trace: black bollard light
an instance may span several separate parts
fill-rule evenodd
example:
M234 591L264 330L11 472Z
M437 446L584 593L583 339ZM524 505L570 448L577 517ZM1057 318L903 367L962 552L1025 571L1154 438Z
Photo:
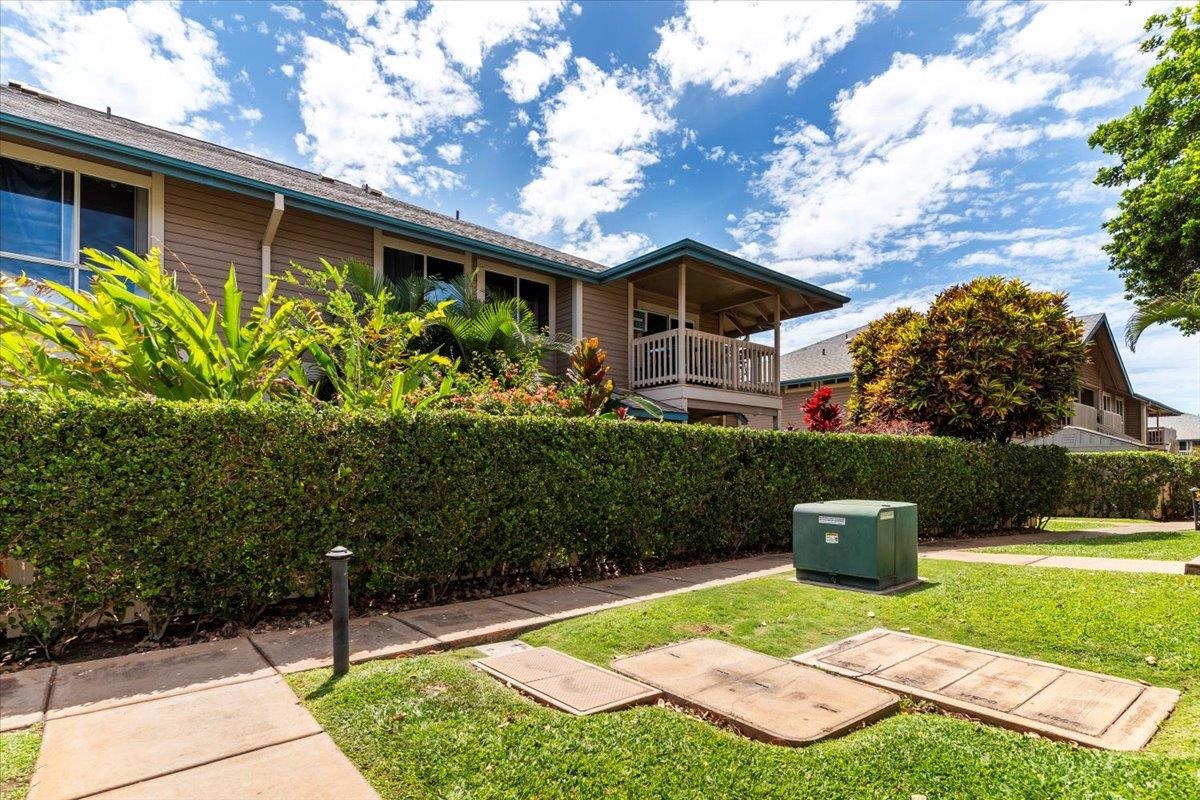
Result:
M349 669L349 615L347 562L353 553L344 547L338 546L325 554L331 566L331 603L333 634L333 670L335 676L345 675Z

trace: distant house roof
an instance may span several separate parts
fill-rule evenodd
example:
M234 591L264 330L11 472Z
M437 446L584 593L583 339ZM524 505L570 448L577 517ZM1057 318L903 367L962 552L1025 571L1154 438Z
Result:
M1177 439L1185 441L1200 441L1200 415L1192 414L1182 414L1175 416L1163 416L1158 419L1158 426L1172 428L1177 432Z
M609 266L383 195L379 190L360 186L107 113L66 102L13 82L0 88L0 133L48 146L69 149L122 164L269 200L277 193L284 194L288 206L340 218L456 248L470 250L543 271L600 283L624 277L661 264L664 258L685 254L705 259L731 271L751 275L769 284L824 299L826 307L838 307L849 298L687 239L615 266Z
M781 357L780 364L781 383L786 386L820 380L829 381L850 378L853 368L848 344L865 326L839 334L785 354Z

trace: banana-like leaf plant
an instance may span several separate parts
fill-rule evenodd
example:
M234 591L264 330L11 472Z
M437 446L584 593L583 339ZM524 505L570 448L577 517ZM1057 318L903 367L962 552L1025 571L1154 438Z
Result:
M164 269L157 248L144 257L123 249L116 256L89 249L82 251L90 272L90 291L79 291L51 281L35 281L25 277L0 277L0 380L12 387L49 393L75 390L110 396L145 395L175 400L239 400L256 403L269 396L276 399L306 397L301 357L310 344L290 324L296 309L294 300L276 301L274 280L257 300L243 322L243 298L232 264L220 299L203 307L180 291L175 273Z

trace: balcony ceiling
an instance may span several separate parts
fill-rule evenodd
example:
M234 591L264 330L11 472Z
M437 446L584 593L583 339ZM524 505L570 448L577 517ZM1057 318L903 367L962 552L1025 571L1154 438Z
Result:
M690 258L683 260L687 265L686 298L689 308L697 306L702 314L718 312L723 314L728 332L748 334L772 329L774 324L775 294L779 294L782 308L781 319L786 320L839 306L820 296L808 294L798 289L777 287ZM644 272L633 280L636 289L670 297L677 297L679 261Z

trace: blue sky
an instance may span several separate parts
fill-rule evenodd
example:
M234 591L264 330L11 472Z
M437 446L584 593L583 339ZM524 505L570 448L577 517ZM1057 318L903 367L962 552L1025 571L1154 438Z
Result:
M1147 57L1136 50L1145 16L1171 6L1146 2L1032 4L876 3L417 3L217 2L109 4L5 2L0 66L4 79L29 82L67 99L375 187L395 196L613 264L683 237L693 237L853 297L844 310L788 323L784 345L795 347L864 323L901 304L920 306L945 285L997 272L1068 292L1078 313L1105 311L1119 330L1129 312L1118 277L1106 269L1101 224L1116 206L1117 194L1090 184L1102 157L1085 144L1097 122L1122 114L1141 99ZM1136 390L1193 412L1200 411L1200 341L1159 329L1126 359Z

